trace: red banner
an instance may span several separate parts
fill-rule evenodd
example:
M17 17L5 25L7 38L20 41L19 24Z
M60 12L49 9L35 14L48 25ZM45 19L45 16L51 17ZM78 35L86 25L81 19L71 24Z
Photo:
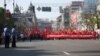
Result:
M77 21L77 13L75 12L71 14L71 25L74 27L76 27Z

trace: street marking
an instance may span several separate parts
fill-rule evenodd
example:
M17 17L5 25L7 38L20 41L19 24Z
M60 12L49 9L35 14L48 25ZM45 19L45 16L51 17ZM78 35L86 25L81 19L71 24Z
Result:
M63 53L67 55L72 55L70 53L63 51Z

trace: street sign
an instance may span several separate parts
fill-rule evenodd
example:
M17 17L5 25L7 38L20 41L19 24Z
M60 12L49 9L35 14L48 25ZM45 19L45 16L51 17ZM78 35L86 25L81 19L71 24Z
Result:
M49 12L51 12L51 7L42 7L42 11Z
M37 10L40 11L41 9L41 7L38 7Z

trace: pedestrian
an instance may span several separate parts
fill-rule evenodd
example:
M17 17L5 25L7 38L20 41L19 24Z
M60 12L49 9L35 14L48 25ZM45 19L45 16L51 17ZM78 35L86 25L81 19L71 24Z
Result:
M23 42L24 40L24 34L22 33L21 32L20 36L22 40Z
M17 32L15 28L15 26L13 26L11 34L12 33L11 37L12 35L12 47L16 47L16 42Z
M33 34L31 34L29 35L30 39L30 43L33 39Z
M5 48L9 48L10 38L11 33L11 29L6 25L3 30L3 34L4 38Z

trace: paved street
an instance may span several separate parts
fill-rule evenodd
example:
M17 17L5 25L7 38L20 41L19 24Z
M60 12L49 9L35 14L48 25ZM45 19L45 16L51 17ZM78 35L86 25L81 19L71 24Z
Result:
M22 42L17 42L17 48L13 48L5 49L3 45L0 46L0 56L100 56L100 40L49 40L45 41L46 40L42 41L36 41L28 42L30 41Z

